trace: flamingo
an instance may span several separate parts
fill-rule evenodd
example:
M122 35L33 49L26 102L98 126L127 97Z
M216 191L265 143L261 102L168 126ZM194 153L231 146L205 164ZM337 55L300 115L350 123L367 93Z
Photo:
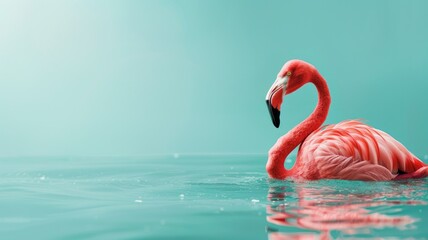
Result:
M321 126L327 117L331 100L329 90L325 80L314 66L302 60L291 60L286 62L278 74L276 80L267 93L266 101L274 126L278 128L280 124L280 109L284 96L292 93L307 83L314 84L318 92L318 104L310 116L277 140L276 144L270 149L266 169L269 177L276 179L292 178L306 180L333 179L379 181L396 180L414 178L420 178L428 176L428 166L406 149L403 145L388 134L356 120L343 121L337 124ZM284 168L284 161L291 151L300 145L294 166L288 170Z

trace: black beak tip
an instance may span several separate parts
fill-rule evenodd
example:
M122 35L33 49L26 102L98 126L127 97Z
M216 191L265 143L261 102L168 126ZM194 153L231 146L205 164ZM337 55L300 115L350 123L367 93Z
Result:
M276 128L279 128L280 124L279 118L277 122L273 122L273 123Z
M268 108L273 124L276 128L279 128L280 124L280 110L279 110L275 108L271 105L269 100L266 100L266 101Z

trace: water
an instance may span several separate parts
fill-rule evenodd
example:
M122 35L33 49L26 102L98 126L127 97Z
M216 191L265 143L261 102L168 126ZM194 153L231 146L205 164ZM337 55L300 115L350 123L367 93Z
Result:
M310 182L276 181L267 179L264 169L266 155L182 155L176 154L169 156L139 157L55 158L1 158L0 181L0 232L3 239L291 239L380 239L428 239L428 234L428 179L391 182L367 182L326 180Z

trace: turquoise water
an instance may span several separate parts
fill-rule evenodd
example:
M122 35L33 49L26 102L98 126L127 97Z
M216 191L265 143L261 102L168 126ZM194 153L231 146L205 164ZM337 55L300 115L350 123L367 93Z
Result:
M305 236L311 239L361 238L414 239L428 239L428 208L427 179L395 182L319 181L309 182L275 181L267 179L264 169L266 155L175 155L169 156L135 157L81 157L59 158L2 158L0 173L0 230L3 239L236 239L300 239Z

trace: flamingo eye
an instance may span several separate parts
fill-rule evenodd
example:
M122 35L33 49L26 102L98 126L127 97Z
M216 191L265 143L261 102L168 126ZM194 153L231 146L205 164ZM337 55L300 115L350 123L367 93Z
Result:
M286 76L291 76L291 72L289 70L286 74Z

